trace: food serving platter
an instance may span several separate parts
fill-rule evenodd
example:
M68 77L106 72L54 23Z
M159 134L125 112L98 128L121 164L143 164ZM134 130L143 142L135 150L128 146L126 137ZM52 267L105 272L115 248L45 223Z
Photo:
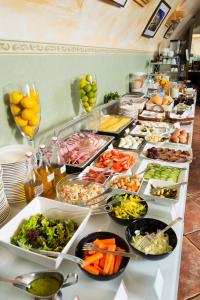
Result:
M123 117L131 119L128 122L117 131L108 131L98 130L98 133L101 134L106 135L106 134L115 136L115 137L120 135L130 126L134 123L135 119L130 117L131 116L119 115L104 114L100 116L102 117L113 116L117 118Z
M93 161L91 165L92 167L96 167L96 163L97 164L99 159L101 156L102 155L106 154L106 152L113 150L115 150L126 153L127 154L128 154L133 157L134 160L130 167L126 170L122 172L117 172L111 168L109 169L111 170L113 174L130 174L132 168L134 167L138 160L138 154L135 152L124 150L123 150L112 148L106 150L102 153ZM109 161L108 160L108 165L113 162L111 161L113 160ZM103 172L103 168L98 168L101 169ZM106 167L105 165L104 169Z
M142 112L138 114L138 119L141 120L151 121L164 122L166 119L166 112L158 112L147 110L143 110Z
M135 175L121 174L117 174L113 176L112 177L107 184L107 186L111 187L114 190L113 191L113 192L120 193L130 193L136 195L140 194L142 188L143 182L143 178L144 177L140 176L141 180L140 185L137 191L138 192L134 192L130 190L126 189L119 189L121 188L117 189L112 187L111 186L112 183L115 179L123 177L128 177L126 176L130 177Z
M114 137L113 136L105 135L104 137L109 140L98 150L88 159L83 163L81 164L75 164L65 163L67 172L68 171L70 171L70 173L75 172L77 170L81 171L86 167L91 164L93 160L94 160L110 145L114 139ZM102 137L101 135L95 134L96 135Z
M176 187L176 184L174 184L172 182L155 179L150 179L147 184L143 194L145 197L153 199L160 204L166 205L179 202L181 198L181 196L184 191L184 186L182 185L180 185ZM171 187L174 185L174 189L175 187L177 190L177 194L176 198L170 198L162 197L154 195L151 194L151 185L166 187L170 186Z
M140 152L144 146L145 144L146 143L144 138L142 137L140 137L137 135L134 136L133 134L129 134L133 137L138 137L144 140L134 149L135 148L126 148L126 146L122 147L123 146L119 146L121 138L127 137L126 136L126 135L120 138L114 140L113 143L113 147L118 149L132 151L136 152Z
M192 130L191 125L183 125L178 129L183 130L185 130L187 133L187 143L185 144L178 142L180 143L175 143L171 141L170 140L165 142L167 144L175 147L179 146L178 147L184 148L188 146L192 147L191 146L192 142ZM175 129L171 130L170 131L169 137L172 133L173 133Z
M163 122L147 121L140 120L138 121L139 125L144 125L142 126L148 127L155 128L153 127L160 128L165 128L169 129L173 128L173 124L167 123L168 122Z
M5 247L11 252L15 255L31 261L35 263L40 264L50 269L57 269L62 261L63 257L53 258L36 253L15 245L11 244L11 239L21 225L32 216L36 214L42 214L50 218L56 218L60 219L71 218L78 223L79 226L71 238L66 244L61 253L66 254L72 244L78 236L84 229L89 219L91 213L90 209L83 207L76 206L67 204L41 197L36 197L26 206L0 230L0 244ZM81 214L77 217L71 217L74 213Z
M188 160L187 162L171 161L167 160L169 163L175 163L179 165L183 166L187 165L192 162L192 160L193 156L191 147L189 145L185 145L185 147L184 148L177 145L178 146L170 145L162 145L156 144L158 145L153 145L149 143L147 143L144 148L143 150L140 154L141 158L157 162L160 162L165 161L165 160L159 159L148 158L146 155L146 153L148 149L153 147L156 148L168 149L178 151L178 150L183 151L188 151L189 153Z
M140 125L136 125L130 132L129 134L132 135L136 135L141 136L143 137L147 135L147 134L154 133L157 135L161 135L165 133L167 133L167 129L164 127L155 127L151 128L146 126Z
M179 169L181 171L179 176L177 182L178 183L182 182L187 181L187 168L185 168L176 163L171 163L163 161L152 161L147 159L143 159L141 162L141 163L135 173L136 174L137 174L145 170L149 165L154 164L159 164L161 166L175 168ZM143 183L155 178L145 179L144 174L144 173L142 174L143 178ZM173 182L169 181L169 182L173 184ZM166 182L168 182L167 180Z

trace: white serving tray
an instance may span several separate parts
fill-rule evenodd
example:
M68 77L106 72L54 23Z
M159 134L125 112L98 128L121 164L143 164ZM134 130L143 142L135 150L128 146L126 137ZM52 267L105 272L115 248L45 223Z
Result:
M144 191L144 195L149 198L157 200L158 203L161 204L166 205L174 203L176 203L181 200L180 199L183 189L184 191L182 184L180 187L180 185L176 187L176 184L173 183L169 181L160 180L156 179L150 179L148 182ZM160 186L164 187L173 186L174 184L174 188L178 189L177 190L177 195L175 199L171 198L162 197L156 196L151 194L151 185Z
M141 158L145 159L150 160L156 163L157 162L164 162L164 160L157 159L153 159L146 157L144 153L148 150L147 149L154 147L159 148L167 148L177 150L185 151L189 151L190 155L190 160L187 162L182 163L176 162L174 163L178 166L183 166L183 167L188 165L188 164L192 162L192 158L193 156L191 147L189 145L185 145L184 150L183 147L178 145L176 145L175 147L173 143L169 145L163 145L156 144L152 145L151 143L147 143L144 148L143 150L140 154ZM169 162L170 164L175 162Z
M137 192L133 192L130 190L120 189L116 189L112 188L114 192L125 193L131 193L137 195L139 194L142 188L143 181L143 177L141 176L140 178L142 179L138 190ZM118 174L114 176L113 176L111 180L109 181L108 186L110 186L113 180L114 181L116 178L123 177L131 176L131 173L130 175L128 174L124 174L122 175Z
M15 255L31 261L35 263L40 264L50 269L57 269L64 258L53 258L29 251L20 247L13 245L10 241L12 237L16 232L21 224L31 216L40 213L48 216L49 217L54 217L62 219L67 218L71 218L79 224L78 228L72 237L68 242L61 253L66 254L73 243L78 236L84 229L89 219L91 213L90 209L56 201L41 197L36 197L26 206L12 219L4 226L0 230L0 245L5 247ZM77 217L69 217L75 212L82 213Z
M161 107L162 107L164 111L171 111L173 107L173 101L171 104L167 105L161 105ZM149 110L153 110L154 108L155 105L156 107L156 104L150 103L150 99L146 104L146 108Z
M167 166L181 169L182 170L179 176L177 183L185 181L187 181L187 167L185 168L176 163L170 163L163 161L158 161L156 160L154 161L146 159L143 159L141 162L141 163L135 173L137 174L141 172L147 168L148 164L153 163L158 164L162 166ZM145 182L149 181L148 180L144 178L144 173L143 176L143 181ZM172 182L168 181L171 183L174 183Z
M132 135L134 135L145 136L151 133L150 128L149 128L146 126L140 125L136 125L129 134ZM166 128L164 127L157 127L153 128L154 130L154 132L156 135L161 134L166 132ZM147 128L147 131L146 132L142 132L141 129L143 128Z

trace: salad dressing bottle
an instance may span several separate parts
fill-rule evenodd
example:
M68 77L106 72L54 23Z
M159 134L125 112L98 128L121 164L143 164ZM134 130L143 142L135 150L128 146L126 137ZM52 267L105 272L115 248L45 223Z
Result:
M55 176L55 183L56 185L58 181L66 176L66 168L64 164L64 162L61 155L59 148L58 138L54 136L53 138L52 136L52 154L50 160L50 164Z
M39 148L40 157L39 162L38 172L40 175L41 176L44 188L44 190L42 194L42 196L53 199L55 199L55 184L54 173L51 167L50 166L46 153L46 146L44 145L40 145Z
M26 197L26 202L28 203L34 198L37 196L41 195L43 192L43 184L42 179L37 170L34 157L32 152L27 152L25 156L26 158L26 168L27 166L26 180L24 184L25 195Z

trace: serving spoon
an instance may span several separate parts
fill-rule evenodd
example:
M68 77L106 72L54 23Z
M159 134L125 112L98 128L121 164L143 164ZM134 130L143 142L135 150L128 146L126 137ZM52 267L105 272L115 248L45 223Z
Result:
M14 279L12 279L0 276L0 281L10 283L14 285L16 285L21 288L27 289L30 288L30 284L28 284L16 278Z

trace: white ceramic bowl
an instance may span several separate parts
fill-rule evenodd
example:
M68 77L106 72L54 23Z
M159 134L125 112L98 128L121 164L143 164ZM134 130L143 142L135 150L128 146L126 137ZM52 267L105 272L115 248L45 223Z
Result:
M13 245L10 241L13 236L24 221L29 219L29 217L39 213L46 215L48 217L61 218L59 219L71 218L78 223L79 227L78 228L72 237L67 243L61 253L66 254L74 241L78 236L84 229L90 216L90 209L82 207L75 206L41 197L36 197L13 218L5 225L0 230L0 245L5 247L15 255L42 265L51 269L57 269L62 261L62 258L52 258L36 253L30 251L17 246ZM76 217L72 215L76 212L82 214Z

